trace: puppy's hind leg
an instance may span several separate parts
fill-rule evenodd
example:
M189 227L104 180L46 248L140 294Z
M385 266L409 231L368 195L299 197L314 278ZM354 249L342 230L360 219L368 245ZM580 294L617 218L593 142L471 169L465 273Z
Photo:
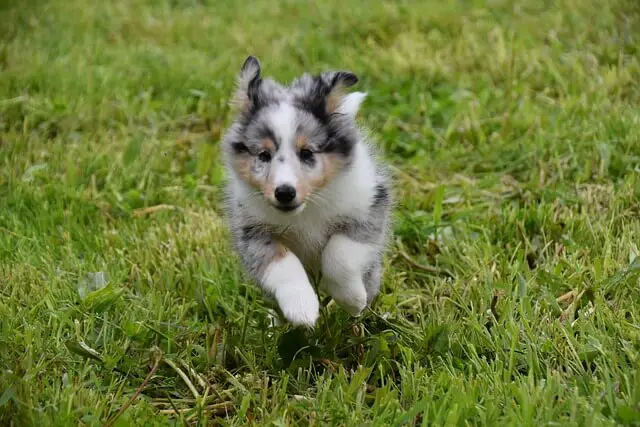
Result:
M367 267L363 275L363 279L366 291L367 297L367 305L370 305L378 294L380 290L381 283L383 270L381 256L382 255L378 254L378 258L371 262Z

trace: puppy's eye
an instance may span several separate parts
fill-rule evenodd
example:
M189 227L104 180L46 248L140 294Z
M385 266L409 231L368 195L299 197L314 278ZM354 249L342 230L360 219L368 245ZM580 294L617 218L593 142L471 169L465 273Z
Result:
M261 151L258 155L259 160L263 162L267 162L271 161L272 156L270 152L265 150L266 151Z
M248 153L249 151L247 147L244 143L240 142L236 142L232 144L232 147L235 153L238 154Z
M314 154L311 150L307 149L302 149L299 154L301 160L306 163L310 163L313 162L314 158Z

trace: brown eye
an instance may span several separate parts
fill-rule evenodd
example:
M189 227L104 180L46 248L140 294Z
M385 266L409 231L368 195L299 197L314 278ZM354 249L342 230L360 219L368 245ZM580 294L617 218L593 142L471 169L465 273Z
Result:
M307 149L302 149L299 154L301 160L306 163L313 163L314 159L314 154L311 150Z
M270 162L272 157L272 156L270 152L265 150L265 151L260 152L258 155L259 160L263 162Z

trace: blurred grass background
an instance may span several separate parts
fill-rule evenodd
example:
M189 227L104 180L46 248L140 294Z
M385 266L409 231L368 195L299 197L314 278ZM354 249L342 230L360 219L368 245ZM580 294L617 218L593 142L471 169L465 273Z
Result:
M173 425L640 425L640 257L639 5L636 0L384 1L328 0L319 5L298 1L115 0L110 2L25 0L0 3L0 349L0 423L7 425ZM361 77L357 89L370 93L359 115L395 171L398 208L381 298L361 319L351 319L334 306L328 306L316 331L308 333L272 325L273 311L244 275L231 249L221 211L222 171L218 143L230 118L227 104L237 72L248 53L260 57L264 73L285 82L302 73L346 68ZM452 276L432 275L421 267L434 265Z

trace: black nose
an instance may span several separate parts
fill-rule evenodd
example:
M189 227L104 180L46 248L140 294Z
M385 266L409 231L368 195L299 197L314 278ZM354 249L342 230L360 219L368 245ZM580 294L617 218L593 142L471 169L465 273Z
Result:
M290 203L295 199L296 195L296 190L293 186L287 185L280 185L275 190L275 197L278 202L283 203Z

